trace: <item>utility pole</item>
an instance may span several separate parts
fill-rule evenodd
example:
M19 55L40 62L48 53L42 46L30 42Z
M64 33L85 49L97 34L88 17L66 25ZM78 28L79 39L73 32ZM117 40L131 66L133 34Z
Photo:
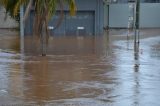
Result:
M24 7L25 6L21 5L20 10L20 43L21 55L25 54L24 53Z
M108 15L107 22L107 30L109 30L109 8L110 0L107 0L107 17Z
M134 25L135 29L134 27L135 31L135 35L134 39L135 41L133 42L138 43L139 43L139 29L140 15L140 0L136 0L135 5L135 21Z
M139 62L139 47L140 39L139 35L140 37L139 32L140 24L139 26L140 20L140 0L135 0L135 10L134 14L135 12L134 16L135 14L134 19L135 17L134 21L135 19L134 26L135 33L134 38L134 54L135 58L134 56L135 63L135 67L134 65L135 68L135 72L138 72L139 70L140 65Z
M106 30L109 30L109 13L110 9L109 11L110 7L111 0L103 0L105 7L105 9L108 11L105 11L105 15L107 18L105 22L106 22L105 27ZM107 13L107 14L106 15L106 13Z
M139 66L139 48L140 39L139 35L140 37L139 32L139 28L140 24L139 26L140 19L139 15L140 17L140 0L136 0L135 7L135 19L134 28L135 32L134 39L134 48L135 60L136 64L135 62L135 66L138 70Z

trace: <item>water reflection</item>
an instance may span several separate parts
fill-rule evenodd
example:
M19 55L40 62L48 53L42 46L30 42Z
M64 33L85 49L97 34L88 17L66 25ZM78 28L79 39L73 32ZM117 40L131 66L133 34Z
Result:
M25 70L26 70L25 74L25 78L27 78L24 83L25 87L29 89L24 92L26 97L24 98L28 98L35 101L40 101L47 100L45 101L64 99L68 99L84 97L86 98L89 97L96 97L100 95L107 94L111 93L112 89L112 85L114 88L114 84L111 84L114 79L103 76L99 76L102 75L108 71L110 71L106 69L112 69L112 65L106 64L105 61L100 60L93 56L54 56L56 57L50 56L46 56L48 57L39 57L34 63L30 61L30 59L35 60L34 57L30 58L27 59L28 63L25 63ZM105 100L105 98L102 99Z
M135 43L134 46L134 54L135 64L134 68L135 66L135 72L139 72L140 63L139 60L139 43Z
M36 56L37 53L40 52L40 47L36 47L30 48L33 43L33 39L27 36L25 40L25 52L27 56L25 56L25 62L24 67L26 80L24 82L25 88L29 88L24 91L25 97L27 101L34 101L39 104L43 103L43 101L59 100L77 98L86 98L95 97L99 100L105 101L113 101L106 97L112 92L113 86L116 84L111 84L114 79L106 77L101 75L105 74L109 71L114 69L113 65L112 67L113 60L108 60L112 57L109 57L109 51L111 54L111 50L109 46L109 39L106 39L106 36L87 37L83 36L71 37L50 37L47 50L47 57ZM33 48L37 48L34 51Z
M110 34L110 30L106 30L105 33L104 40L105 38L105 43L104 43L106 47L106 53L105 53L108 57L111 53L111 49L110 51L111 48L110 45L111 45L110 41L111 43Z
M139 59L140 55L139 57L140 53L140 49L139 51L140 47L139 42L133 42L135 43L134 46L134 58L135 62L134 69L135 73L134 74L134 83L135 81L134 87L134 91L133 89L134 93L133 91L134 97L134 101L133 105L135 106L139 106L140 105L139 101L140 95L140 88L141 84L140 86L139 73L138 73L140 70L140 60Z
M140 98L141 93L140 95L141 92L140 87L141 89L140 78L139 80L139 75L140 74L136 73L134 75L134 81L135 83L133 89L134 98L133 101L134 99L133 104L135 106L139 106L140 104L140 100L141 96ZM140 67L136 67L135 70L135 72L138 72L140 70L138 68Z
M34 63L34 57L30 58L32 60L33 58L33 61L32 62L28 62L24 64L25 76L26 80L24 82L24 87L27 88L29 88L24 91L25 98L30 100L37 101L37 100L39 101L48 100L50 97L51 91L49 86L50 82L50 74L48 68L49 68L48 64L48 60L47 58L43 58L39 57L40 60L36 60ZM52 89L53 91L55 90L53 89Z
M24 50L25 54L21 57L18 50L12 47L14 42L17 46L19 39L16 35L14 39L9 39L8 36L0 38L0 40L5 39L7 42L1 42L0 48L0 104L14 104L45 105L66 106L64 105L87 106L107 106L105 105L122 106L124 105L131 106L145 105L150 106L152 103L154 106L158 106L160 105L158 101L160 96L159 91L160 83L159 85L160 77L158 63L160 62L157 56L160 53L158 48L159 46L159 37L152 37L152 39L147 38L142 40L143 42L139 45L134 46L134 42L131 38L129 41L131 43L127 47L126 36L124 40L119 36L121 35L111 36L113 32L112 32L107 31L104 36L87 37L83 36L70 37L50 37L48 44L47 53L46 57L41 57L39 42L40 44L39 38L33 39L35 37L27 36L25 38L25 45ZM7 40L10 41L8 44ZM150 54L157 54L153 55Z

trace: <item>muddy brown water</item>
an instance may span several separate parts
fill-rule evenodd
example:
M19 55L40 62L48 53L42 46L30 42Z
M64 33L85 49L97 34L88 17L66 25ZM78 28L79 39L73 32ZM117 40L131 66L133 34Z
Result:
M133 42L131 38L128 42L126 39L126 35L111 35L116 32L110 32L110 35L98 36L95 37L91 36L60 37L50 37L47 49L47 57L41 57L41 50L39 44L39 40L29 36L25 37L24 55L21 55L20 50L19 37L17 33L8 33L8 31L1 31L0 38L0 106L10 106L14 105L21 106L25 105L34 106L38 105L43 106L144 106L160 106L160 66L159 67L160 59L160 37L156 34L155 36L143 35L143 39L141 39L140 45L138 51L134 50Z

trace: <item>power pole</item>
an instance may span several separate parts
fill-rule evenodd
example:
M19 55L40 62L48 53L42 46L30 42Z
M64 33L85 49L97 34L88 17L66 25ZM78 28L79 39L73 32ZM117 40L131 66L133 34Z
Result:
M137 67L139 67L139 63L137 63L138 62L139 58L139 50L140 36L139 32L140 24L139 26L140 19L139 15L140 17L140 0L136 0L135 5L135 19L134 28L135 32L134 39L134 49L135 57L135 61L137 61L136 63L135 62L135 67L139 68Z
M107 30L109 30L109 16L110 12L109 14L110 9L109 11L110 7L111 0L103 0L104 4L106 8L104 9L108 10L104 12L106 12L105 15L107 18L105 26L106 31ZM107 13L107 14L106 15L106 13Z
M139 29L140 15L140 0L136 0L135 5L135 21L134 25L135 29L134 27L135 31L135 39L134 37L135 43L139 43Z
M135 66L134 65L135 69L135 72L138 72L139 70L140 65L139 62L139 49L140 37L139 33L140 23L139 25L140 21L140 0L136 0L135 5L135 18L134 27L135 33L134 37L135 35L134 40L134 52Z
M24 55L24 8L23 4L20 8L20 43L21 55Z
M109 13L110 15L109 10L110 6L109 8L110 2L109 0L107 2L107 17L108 15L107 22L108 20L107 25L107 30L109 30Z

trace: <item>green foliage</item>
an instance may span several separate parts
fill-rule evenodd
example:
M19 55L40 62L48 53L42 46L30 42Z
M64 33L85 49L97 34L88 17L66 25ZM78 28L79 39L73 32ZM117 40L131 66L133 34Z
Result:
M42 13L47 12L46 16L47 18L51 18L55 13L57 7L59 6L61 6L59 7L63 9L63 5L66 4L69 6L70 13L71 15L75 15L76 8L75 1L73 0L0 0L0 4L4 6L7 12L8 13L12 16L10 17L14 17L14 18L18 16L19 16L19 10L21 5L26 5L26 8L27 6L29 10L27 11L25 12L30 12L28 11L33 7L35 8L35 12L38 14L44 14ZM25 13L27 14L29 13Z
M9 0L11 1L5 0L1 0L0 3L6 10L6 13L9 13L10 16L16 19L20 16L19 15L18 13L15 17L14 15L14 11L15 5L16 5L18 0Z

